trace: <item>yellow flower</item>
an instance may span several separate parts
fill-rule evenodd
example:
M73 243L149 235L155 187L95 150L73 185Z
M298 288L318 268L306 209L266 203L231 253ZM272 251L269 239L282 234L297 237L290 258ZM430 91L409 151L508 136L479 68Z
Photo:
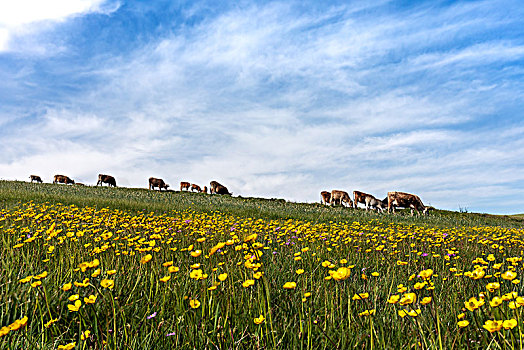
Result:
M10 332L10 327L6 326L5 326L1 328L0 329L0 338L6 335Z
M260 324L264 322L265 318L263 315L261 315L257 318L254 318L254 323L256 324Z
M505 329L512 329L517 326L517 320L513 319L509 319L511 320L505 320L503 323L504 330Z
M414 293L407 293L403 295L399 302L401 304L399 305L404 305L411 304L415 302L416 302L416 294Z
M360 313L359 312L359 316L365 316L374 315L375 313L375 309L371 309L373 310L366 310Z
M408 315L412 317L416 317L421 314L421 309L418 309L414 310L410 310L408 313Z
M168 268L168 272L172 273L177 272L179 271L179 267L171 266Z
M140 263L143 264L147 263L148 262L152 259L152 255L150 254L149 254L145 255L145 256L141 258Z
M358 294L354 294L354 297L353 295L352 300L360 300L367 299L369 297L369 293L356 293Z
M98 277L101 273L101 269L96 269L92 274L91 276L94 278L94 277Z
M427 283L428 282L417 282L419 283L415 283L414 288L414 289L419 290L424 288Z
M344 267L340 267L331 275L333 279L337 280L338 281L344 280L350 277L351 271L349 268Z
M19 283L23 284L28 282L34 277L32 276L28 276L24 278L19 280Z
M76 300L74 304L75 305L68 304L68 308L70 312L74 312L78 311L82 304L80 300Z
M107 275L111 275L116 274L117 271L115 270L108 270L107 273Z
M506 280L511 280L515 279L517 275L514 271L509 270L501 274L501 277Z
M114 288L114 280L104 279L100 282L100 283L102 287L112 289Z
M160 281L165 283L171 279L171 277L172 276L168 275L166 276L165 276L161 278L160 277Z
M296 287L296 283L294 282L286 282L283 286L284 289L295 289Z
M498 307L503 301L503 299L497 296L495 296L489 303L491 307Z
M190 304L191 308L196 309L197 307L198 309L201 304L198 300L194 299L192 299L191 301L190 299Z
M483 327L491 333L498 331L502 328L503 324L503 321L501 320L487 320L483 326Z
M20 329L26 326L27 325L28 317L26 316L21 319L17 320L10 325L9 328L10 331L15 331Z
M259 272L261 271L254 273L253 277L256 279L260 279L262 277L263 273L264 272Z
M400 295L394 295L390 296L390 297L387 302L391 304L396 304L400 299Z
M89 339L89 337L91 333L89 330L87 330L81 334L81 340L86 340L88 337Z
M50 321L44 324L44 326L45 328L49 328L52 324L58 321L58 319L51 319Z
M166 267L172 266L173 265L173 261L172 260L170 261L165 262L161 265L163 266Z
M424 270L419 273L420 277L422 277L424 279L429 279L433 274L433 270L431 269L426 269L428 270Z
M500 284L497 282L491 282L493 283L488 283L486 286L486 287L489 292L493 292L498 289L500 288Z
M242 286L246 288L251 286L255 284L255 281L251 279L247 280L242 283Z
M463 320L461 321L460 321L456 324L461 328L463 328L469 325L469 321L467 320Z
M71 290L72 286L72 283L67 283L63 285L62 288L63 291L67 291Z
M193 251L190 253L192 257L199 257L202 253L202 251L200 250L197 250Z
M407 286L406 288L403 284L399 284L397 287L398 294L399 293L403 293L407 290Z
M40 281L36 281L32 283L31 282L31 287L35 288L41 285L43 283Z
M408 315L408 313L404 310L400 309L402 310L398 310L398 315L403 318L404 317Z
M432 298L433 297L425 297L421 300L420 304L423 305L425 305L431 302Z
M299 275L304 273L304 270L302 269L297 269L296 271L297 275L298 273Z
M60 350L71 350L75 348L76 344L76 342L74 342L64 345L59 345L58 348Z
M228 274L227 273L223 273L219 275L218 274L218 279L221 281L225 281L223 280L227 279Z
M483 278L485 275L485 270L481 268L479 268L472 271L471 274L470 278L475 279L475 280Z
M465 304L466 309L473 311L477 309L484 304L484 301L482 300L478 301L475 297L471 297Z
M378 277L379 275L379 273L377 272L373 272L370 274L374 277Z
M93 295L88 296L90 297L84 297L84 302L87 304L94 304L97 298L97 296Z
M465 313L460 313L462 314L457 315L457 317L459 320L465 318Z
M79 299L79 295L77 294L73 295L72 295L67 299L70 301L75 301Z

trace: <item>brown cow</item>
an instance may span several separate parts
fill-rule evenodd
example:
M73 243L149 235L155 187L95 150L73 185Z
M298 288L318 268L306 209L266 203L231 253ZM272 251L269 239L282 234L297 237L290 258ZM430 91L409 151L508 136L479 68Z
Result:
M385 209L388 205L384 202L380 200L369 194L358 191L354 191L353 193L354 197L354 207L357 208L359 202L365 205L367 211L370 207L373 209L377 209L377 211L381 211Z
M55 175L54 178L53 184L60 183L71 184L75 184L75 181L66 176L62 175Z
M229 192L227 188L216 181L211 181L210 184L210 193L213 194L213 193L218 194L222 194L231 195L233 194Z
M30 178L31 182L35 181L41 183L43 182L40 177L41 176L34 175L30 175Z
M191 185L189 182L181 182L180 185L180 191L184 190L185 188L185 190L189 190L189 189Z
M110 186L117 187L116 185L116 181L114 177L109 175L99 174L98 177L97 187L99 185L103 186L103 183L107 183L109 187Z
M149 188L150 190L154 190L155 187L158 187L160 192L161 191L163 187L166 191L169 186L169 185L165 183L162 179L151 177L149 179Z
M326 204L324 205L330 204L331 200L331 193L327 191L323 191L320 193L321 197L321 204Z
M191 191L195 190L200 193L202 192L202 190L200 186L196 184L191 184Z
M353 203L348 193L344 191L338 190L332 190L331 195L331 205L335 205L338 203L337 202L342 205L344 205L343 202L347 203L351 208L353 205Z
M207 186L204 186L203 191L202 192L207 194Z
M413 209L419 214L420 209L425 216L428 212L428 208L424 206L420 198L416 195L411 194L402 192L388 192L388 214L393 207L393 213L395 213L395 207L410 208L411 210L411 214L413 217Z

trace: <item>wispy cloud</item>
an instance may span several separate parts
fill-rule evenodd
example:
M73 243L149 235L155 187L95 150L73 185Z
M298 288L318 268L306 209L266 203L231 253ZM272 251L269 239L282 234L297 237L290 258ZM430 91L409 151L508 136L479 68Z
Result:
M11 107L17 117L4 120L0 147L6 151L0 156L1 176L24 178L36 171L50 178L54 172L66 173L86 182L95 182L97 172L113 173L122 185L144 187L149 176L162 176L172 185L182 179L204 184L214 179L224 182L235 194L284 198L300 201L317 201L321 189L360 189L383 197L388 190L414 191L433 205L453 209L465 205L474 210L504 212L524 211L524 203L500 200L508 196L522 196L522 143L521 98L524 88L517 72L524 59L524 42L513 34L519 23L519 10L509 14L487 1L440 6L429 3L409 8L397 8L391 3L304 7L298 3L272 2L264 5L247 3L220 11L210 9L205 1L184 9L176 19L180 24L122 54L98 52L80 68L77 64L53 74L58 80L68 76L82 81L73 90L59 89L60 99L45 95L45 103L36 103L30 108ZM28 91L20 85L39 74L26 68L24 74L4 70L14 88ZM517 7L515 2L507 1L506 6ZM36 89L43 87L38 78Z

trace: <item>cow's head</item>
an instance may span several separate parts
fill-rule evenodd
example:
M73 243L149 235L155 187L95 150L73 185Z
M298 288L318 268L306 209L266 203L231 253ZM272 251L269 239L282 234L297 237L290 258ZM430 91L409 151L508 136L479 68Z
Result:
M166 189L167 191L167 189L170 185L169 184L165 184L164 187Z

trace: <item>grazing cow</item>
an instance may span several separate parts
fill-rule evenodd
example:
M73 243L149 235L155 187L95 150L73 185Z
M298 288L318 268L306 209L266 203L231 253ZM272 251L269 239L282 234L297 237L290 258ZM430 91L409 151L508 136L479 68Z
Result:
M191 191L195 190L200 193L202 192L202 190L200 186L196 184L191 184Z
M79 182L75 183L76 186L86 186L82 183L77 183Z
M75 184L75 181L66 176L62 175L55 175L54 178L53 184L60 183L71 184Z
M103 183L107 183L109 187L110 186L117 187L116 185L116 181L114 177L109 175L99 174L98 177L97 187L99 185L103 186Z
M395 207L407 208L411 208L411 214L413 217L413 209L419 214L420 209L425 216L428 212L428 208L424 206L420 198L416 195L400 192L388 192L388 214L393 207L393 213L395 213Z
M347 203L351 208L353 205L353 203L348 193L344 191L336 190L332 190L331 195L331 205L335 205L338 203L344 206L343 202Z
M323 191L320 193L321 197L321 204L326 204L324 205L330 204L331 200L331 193L327 191Z
M231 195L233 194L229 192L227 188L216 181L211 181L210 184L210 193L213 194L213 193L218 194L222 194Z
M40 177L41 176L34 175L30 175L30 178L31 182L35 181L41 183L43 182Z
M189 190L189 189L191 185L189 182L181 182L180 185L180 191L184 190L185 188L185 190Z
M169 185L165 183L162 179L154 178L155 177L150 177L149 180L149 188L150 190L154 190L155 187L158 187L160 192L161 191L163 187L166 191L169 186Z
M385 209L387 206L384 202L380 200L369 194L358 191L354 191L353 193L354 197L354 207L357 208L359 202L365 205L367 211L369 208L376 209L378 210L376 211L381 211Z
M203 191L202 192L207 194L207 186L204 186Z

